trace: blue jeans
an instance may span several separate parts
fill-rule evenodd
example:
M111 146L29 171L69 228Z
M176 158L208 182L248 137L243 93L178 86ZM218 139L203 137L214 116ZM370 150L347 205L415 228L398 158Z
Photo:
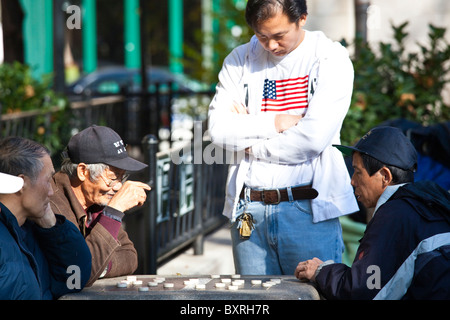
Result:
M298 263L316 257L324 261L331 259L337 262L341 261L344 247L340 222L338 218L316 223L312 223L312 213L310 200L281 201L278 205L266 205L262 202L248 202L246 212L253 215L255 228L248 240L240 240L237 220L231 226L231 233L234 261L237 274L248 275L293 275ZM237 217L244 212L245 202L242 198L237 205Z

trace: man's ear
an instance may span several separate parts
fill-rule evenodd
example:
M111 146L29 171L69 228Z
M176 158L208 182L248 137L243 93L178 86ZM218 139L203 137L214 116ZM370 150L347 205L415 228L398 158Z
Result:
M390 185L393 179L393 177L391 171L386 167L382 167L379 172L382 177L383 188L384 187L386 187Z
M298 26L303 27L305 26L307 20L307 16L308 15L305 14L301 15L301 16L298 22L299 23Z
M89 171L86 164L84 163L79 163L76 170L77 170L77 176L79 180L83 182L87 179L89 175Z
M21 192L24 188L28 187L31 183L31 181L28 177L23 174L19 174L18 177L22 178L24 182L22 188L17 192Z

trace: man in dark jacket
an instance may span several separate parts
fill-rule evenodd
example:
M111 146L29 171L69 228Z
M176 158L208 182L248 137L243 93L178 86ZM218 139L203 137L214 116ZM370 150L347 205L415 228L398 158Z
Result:
M53 213L50 207L49 198L53 193L50 181L54 172L53 165L47 149L35 142L21 138L4 138L0 142L0 209L0 300L30 299L34 300L47 299L55 299L67 293L78 292L84 287L89 278L91 267L91 256L88 248L83 238L75 226L64 217Z
M92 126L83 130L71 138L67 147L67 155L63 161L60 172L55 174L52 181L54 192L50 200L53 211L62 214L77 226L84 237L92 255L92 268L90 280L87 285L89 286L98 279L104 277L114 277L131 274L136 270L138 261L136 249L122 226L122 220L125 211L142 204L146 201L146 191L151 190L147 184L136 181L125 181L127 172L139 171L148 166L129 157L122 140L118 134L110 128L102 126Z
M416 151L410 142L400 130L392 127L378 127L366 134L354 147L335 146L346 154L353 154L353 169L352 183L357 199L368 208L375 208L373 216L367 227L351 267L331 261L323 262L316 258L299 263L295 272L297 278L315 281L321 293L328 299L450 299L450 194L435 183L426 181L413 183L417 160Z

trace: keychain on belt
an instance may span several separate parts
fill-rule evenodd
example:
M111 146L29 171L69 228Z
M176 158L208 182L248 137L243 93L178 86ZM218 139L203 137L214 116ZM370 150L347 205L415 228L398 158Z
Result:
M237 219L238 223L237 227L239 231L240 238L244 240L249 239L253 229L255 228L254 225L254 221L253 216L249 213L246 212L247 207L247 203L246 202L244 211Z

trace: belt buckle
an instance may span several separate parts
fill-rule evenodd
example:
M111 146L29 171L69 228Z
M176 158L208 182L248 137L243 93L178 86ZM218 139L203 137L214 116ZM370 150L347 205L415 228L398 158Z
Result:
M276 205L280 203L281 201L281 195L279 189L275 189L276 193L277 191L277 202L271 203L267 203L265 199L265 195L264 194L266 190L263 190L262 189L261 195L262 201L266 204L272 204ZM270 190L271 191L275 191L274 190ZM270 191L268 190L266 191Z

